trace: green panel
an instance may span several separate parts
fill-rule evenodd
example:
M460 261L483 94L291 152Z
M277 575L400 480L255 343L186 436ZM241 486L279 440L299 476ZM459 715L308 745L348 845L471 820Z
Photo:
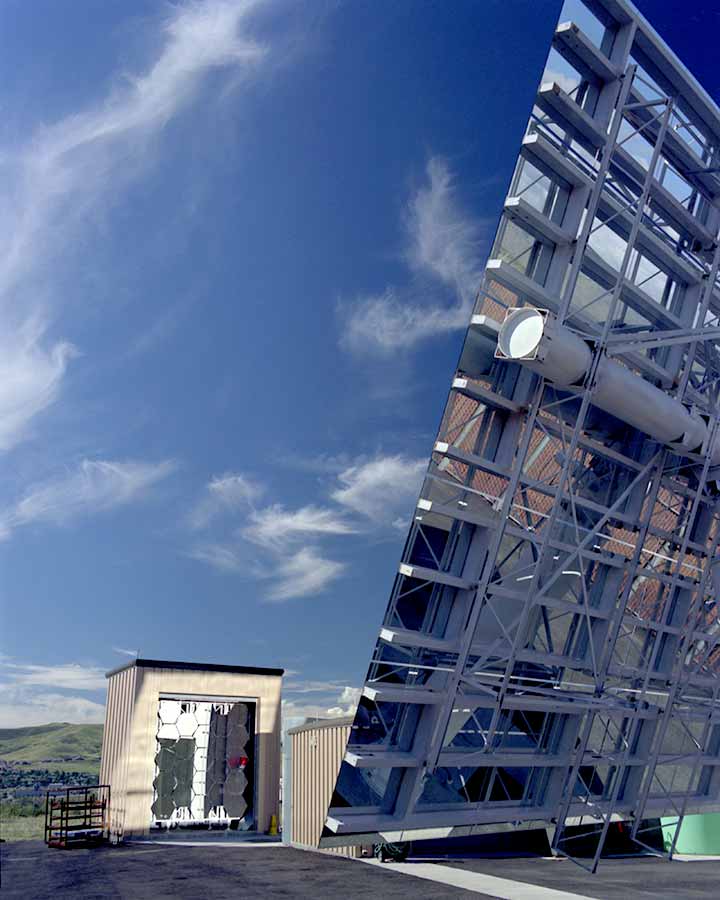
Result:
M720 855L720 813L715 814L695 815L686 816L683 821L675 852L680 854L699 855ZM662 818L662 823L665 848L669 849L674 836L676 818Z

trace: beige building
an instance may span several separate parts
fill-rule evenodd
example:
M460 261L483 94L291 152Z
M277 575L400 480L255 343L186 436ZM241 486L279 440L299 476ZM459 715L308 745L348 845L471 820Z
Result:
M99 782L111 785L110 834L115 841L147 834L152 830L205 828L268 831L271 817L278 814L280 769L280 713L282 669L138 659L108 673L108 693Z
M290 729L286 732L290 745L285 770L283 800L283 840L296 846L317 848L338 774L344 755L353 717L312 721ZM329 851L352 857L359 856L362 848L358 846L329 848Z

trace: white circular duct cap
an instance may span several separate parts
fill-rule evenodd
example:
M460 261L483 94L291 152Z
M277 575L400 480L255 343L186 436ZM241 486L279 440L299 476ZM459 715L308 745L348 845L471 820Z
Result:
M510 359L532 358L536 352L544 332L545 322L544 318L539 311L531 307L514 310L506 319L498 335L498 345L504 356Z

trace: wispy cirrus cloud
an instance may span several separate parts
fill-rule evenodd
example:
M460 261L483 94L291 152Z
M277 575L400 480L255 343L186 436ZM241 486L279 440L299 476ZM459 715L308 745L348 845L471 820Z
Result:
M206 564L217 572L224 574L252 574L254 567L253 559L244 551L241 543L234 540L219 541L202 541L195 544L187 553L190 558Z
M318 538L352 534L355 528L340 515L331 509L312 506L289 510L279 503L265 508L251 511L247 518L248 524L235 530L231 537L218 541L200 542L191 549L190 556L224 574L243 574L269 583L264 595L266 600L274 602L320 594L346 570L346 564L325 557L314 543Z
M417 190L408 205L406 226L408 242L406 253L409 282L403 286L389 286L380 294L361 297L341 305L341 344L351 352L388 355L398 350L407 350L432 337L467 327L475 296L479 287L490 235L488 223L479 220L464 210L457 196L457 189L447 162L439 157L432 157L427 164L426 183ZM413 276L421 278L421 287L412 286L410 280Z
M284 543L327 535L347 535L356 533L358 529L334 510L311 505L305 506L295 510L288 510L279 503L251 513L249 517L249 523L242 531L242 535L252 542L266 548L278 548Z
M346 455L320 461L324 474L334 476L332 486L323 504L312 503L291 510L279 502L256 509L241 490L242 501L235 505L233 512L243 517L243 524L235 525L230 533L196 542L187 555L222 573L240 575L269 583L264 598L272 602L321 594L348 571L347 563L329 557L321 546L330 539L374 536L392 529L404 529L418 493L427 464L425 460L407 457L402 454L378 454L373 457L350 457ZM211 524L211 517L202 517L202 526L207 529Z
M113 646L112 651L118 654L135 658L138 656L138 650L133 650L121 647Z
M346 508L382 524L393 523L399 515L409 513L418 494L427 465L427 460L408 458L401 454L389 455L380 455L368 460L358 461L338 474L338 486L331 494L332 499Z
M9 449L28 435L32 421L58 399L72 349L70 342L54 335L63 300L55 288L58 265L78 242L78 231L92 222L100 207L111 204L121 190L143 173L157 158L152 149L167 123L196 98L208 74L223 67L250 78L268 57L268 48L257 43L249 33L248 20L259 3L252 0L208 0L169 6L156 58L139 74L120 73L106 95L94 104L39 129L31 138L15 146L0 146L0 184L5 198L0 234L0 449Z
M211 479L204 494L190 513L190 523L195 530L209 530L222 510L237 517L229 535L197 541L187 554L221 573L241 575L269 583L264 595L266 600L274 602L320 594L345 571L345 564L328 558L315 546L318 539L352 534L357 529L337 510L312 504L294 509L276 503L257 509L254 504L265 492L265 486L241 473L234 473ZM238 525L237 520L241 515L244 524Z
M280 543L265 547L259 554L249 549L247 541L236 535L224 540L201 542L190 549L188 556L209 566L221 574L244 576L260 582L267 582L268 586L263 592L264 599L270 603L317 595L323 592L347 570L347 564L329 558L313 545L293 547L290 539L284 548Z
M329 454L323 453L315 455L302 456L295 453L279 454L274 462L282 467L301 472L322 475L333 475L337 474L353 464L354 457L349 453Z
M220 476L214 476L207 484L203 495L194 506L188 517L188 522L191 528L197 530L207 527L213 519L222 513L236 511L253 505L262 495L264 491L264 486L254 479L241 473L226 473Z
M61 340L48 347L41 346L46 324L36 316L31 316L14 329L6 331L0 325L0 451L11 449L26 433L32 420L56 400L69 361L76 352L70 343Z
M460 302L466 305L471 304L477 292L482 271L482 259L478 253L484 234L484 225L462 209L452 174L446 161L439 157L432 157L427 164L427 184L418 190L410 205L408 230L411 237L409 259L412 266L435 276L451 288Z
M65 524L75 519L106 511L145 499L150 488L158 482L166 478L176 470L177 465L172 459L154 463L138 461L106 461L85 459L75 469L49 480L29 487L21 498L0 513L0 538L7 538L16 528L34 523Z
M306 546L289 555L284 555L277 560L271 575L272 583L266 594L267 600L278 602L300 597L315 595L324 591L343 574L347 567L345 563L339 562L326 558L314 547Z

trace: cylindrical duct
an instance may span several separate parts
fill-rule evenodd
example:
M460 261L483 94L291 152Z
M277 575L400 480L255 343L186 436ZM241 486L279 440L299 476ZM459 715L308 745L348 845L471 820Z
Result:
M591 399L593 404L666 444L677 444L679 449L689 451L700 450L707 436L707 427L702 420L694 416L677 400L614 361L604 356L599 363L594 391Z
M586 342L568 330L559 326L556 319L531 307L510 309L498 335L498 347L502 355L509 359L520 361L536 372L556 383L568 386L582 382L592 362L592 354Z
M678 451L699 452L708 438L707 426L701 418L690 413L682 403L614 361L604 357L599 362L591 401L594 405ZM560 386L569 387L582 383L591 365L592 355L590 348L584 340L560 324L552 314L527 307L509 310L498 336L498 356L520 363ZM710 451L712 464L720 464L720 441L715 441Z

